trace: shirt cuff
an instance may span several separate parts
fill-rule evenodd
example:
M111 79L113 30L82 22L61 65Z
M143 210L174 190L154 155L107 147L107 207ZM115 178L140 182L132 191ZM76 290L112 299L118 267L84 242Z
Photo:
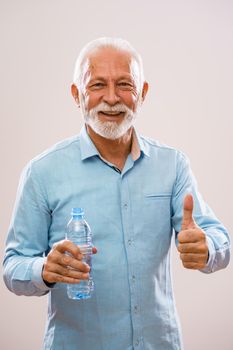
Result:
M208 260L206 266L202 269L199 270L204 273L209 273L213 272L213 268L216 255L216 250L213 242L211 238L206 235L206 239L208 247Z
M32 282L36 287L42 291L49 291L55 284L56 283L48 285L44 282L44 281L42 277L42 271L45 260L45 258L37 258L33 264L32 267L32 273L31 278Z

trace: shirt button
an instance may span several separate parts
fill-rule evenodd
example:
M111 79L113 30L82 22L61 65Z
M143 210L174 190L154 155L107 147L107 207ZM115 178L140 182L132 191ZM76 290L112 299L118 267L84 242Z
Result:
M131 245L132 244L132 240L130 239L128 239L128 244Z
M139 344L139 340L138 338L135 342L135 346L138 346Z
M135 276L136 275L132 275L132 279L134 283L136 278Z
M127 209L128 208L128 204L126 202L124 205L124 209Z
M134 312L137 313L138 309L137 305L135 305L134 308Z

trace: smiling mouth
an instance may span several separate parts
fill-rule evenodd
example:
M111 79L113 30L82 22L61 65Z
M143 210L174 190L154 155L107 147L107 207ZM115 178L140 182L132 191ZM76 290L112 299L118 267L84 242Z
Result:
M120 111L121 112L116 111L118 112L106 111L100 111L99 113L103 114L104 115L110 117L114 117L121 116L125 113Z

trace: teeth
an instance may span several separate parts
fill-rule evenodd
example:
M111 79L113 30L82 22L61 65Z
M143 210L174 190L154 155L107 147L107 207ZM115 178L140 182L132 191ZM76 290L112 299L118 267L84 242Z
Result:
M117 115L121 113L122 112L111 112L103 111L104 114L113 115Z

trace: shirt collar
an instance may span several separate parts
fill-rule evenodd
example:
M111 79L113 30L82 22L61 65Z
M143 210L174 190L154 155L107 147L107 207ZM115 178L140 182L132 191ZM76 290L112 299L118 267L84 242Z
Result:
M84 125L81 130L79 135L80 139L81 159L84 160L91 157L98 155L99 155L99 153L96 147L87 132L85 125ZM136 161L140 156L142 151L145 155L149 156L149 150L144 141L140 136L134 128L133 131L133 135L131 151L131 155L133 160Z
M89 136L86 129L85 125L84 125L81 130L79 135L80 139L80 145L81 155L81 159L84 160L90 157L97 155L99 155L99 153L97 149Z
M149 157L150 156L149 149L148 145L145 143L144 138L139 135L135 128L134 127L133 134L133 139L131 151L132 157L134 161L140 157L141 152L147 156ZM137 153L137 158L135 159L134 156L134 152ZM138 151L133 151L135 150L133 149L135 148Z

